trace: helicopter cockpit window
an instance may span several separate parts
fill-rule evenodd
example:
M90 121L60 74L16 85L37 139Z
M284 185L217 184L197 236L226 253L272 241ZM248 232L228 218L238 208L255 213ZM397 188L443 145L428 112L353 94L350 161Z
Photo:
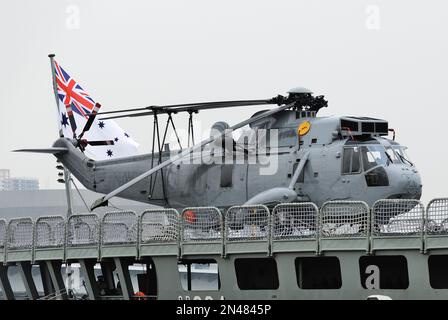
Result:
M391 147L386 147L386 152L390 159L393 163L401 163L401 159L400 161L399 156Z
M362 146L361 149L362 156L364 168L364 172L376 166L381 165L386 165L390 164L391 160L387 154L383 146L377 145L373 145L369 146Z
M360 171L360 152L359 147L346 147L348 148L344 148L343 159L343 164L342 173L345 174L352 174L359 173Z
M413 166L413 164L410 160L409 156L408 156L406 151L406 147L398 145L394 145L393 148L401 162L408 165Z

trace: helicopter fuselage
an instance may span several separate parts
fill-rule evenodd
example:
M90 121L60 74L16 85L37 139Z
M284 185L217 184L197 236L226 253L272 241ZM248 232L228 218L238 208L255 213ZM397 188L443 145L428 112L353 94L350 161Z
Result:
M203 148L192 153L188 159L183 159L144 179L121 193L120 197L163 206L178 208L197 206L207 206L226 207L243 204L255 196L273 188L288 188L301 161L307 161L292 187L297 194L295 201L312 201L319 206L328 200L361 200L370 205L380 198L397 198L420 199L422 188L420 176L414 165L410 162L403 147L394 141L384 137L387 133L387 122L378 119L346 117L315 117L311 114L298 114L299 111L285 111L252 127L252 133L259 131L269 132L270 139L264 148L250 149L250 142L241 138L236 144L239 148L233 150L213 144L211 148ZM55 155L87 189L106 194L167 159L178 151L164 151L160 154L136 156L113 160L95 161L88 158L74 147L71 140L62 138L55 143L54 147L66 147L68 152ZM302 135L298 132L298 126L307 121L308 131Z

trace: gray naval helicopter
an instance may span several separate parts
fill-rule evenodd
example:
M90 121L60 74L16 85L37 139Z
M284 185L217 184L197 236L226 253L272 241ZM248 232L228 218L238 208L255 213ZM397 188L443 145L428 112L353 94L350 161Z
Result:
M304 88L296 88L289 91L287 97L279 95L271 99L196 103L162 106L153 106L141 108L98 113L97 108L92 113L83 131L78 137L58 139L50 149L24 149L16 151L51 153L88 189L105 195L92 205L92 209L106 205L109 199L116 196L161 206L178 208L202 206L213 206L225 208L235 205L263 204L271 207L282 202L312 201L319 206L330 200L362 200L371 206L377 199L419 199L423 190L419 173L406 154L406 148L395 141L395 131L389 128L387 121L368 117L342 116L317 117L318 110L329 105L323 96L313 96L312 92ZM157 116L164 114L169 116L162 141L158 129L154 126L152 153L113 160L95 161L85 156L83 152L87 145L110 144L114 141L88 141L82 138L89 129L96 115L119 114L106 116L102 120L125 117L154 116L154 123L158 125ZM195 145L192 137L192 147L173 151L164 143L169 123L176 131L172 118L173 114L184 112L189 114L189 139L193 136L192 115L202 110L259 105L278 105L271 109L257 112L250 118L230 127L226 122L216 122L209 138ZM247 126L251 128L237 140L233 140L232 131ZM272 159L276 159L274 169L269 169ZM386 138L393 131L393 139Z

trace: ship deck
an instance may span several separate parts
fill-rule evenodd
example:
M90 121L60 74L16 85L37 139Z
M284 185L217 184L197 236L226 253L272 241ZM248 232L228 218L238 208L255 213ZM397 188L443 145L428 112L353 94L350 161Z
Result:
M176 264L180 261L197 260L233 261L244 256L285 258L295 254L313 257L353 255L357 257L407 252L417 255L448 252L448 198L431 200L426 207L419 200L379 200L370 208L366 203L359 201L330 201L318 208L314 203L284 203L270 209L263 205L231 207L224 212L214 207L202 207L186 208L180 212L174 209L150 209L138 214L131 211L111 211L100 217L94 213L72 215L67 220L62 216L44 216L34 220L30 218L18 218L0 221L0 260L4 262L0 269L0 287L5 298L14 300L14 294L8 279L8 267L19 266L29 299L39 299L30 273L33 265L40 265L43 280L47 281L46 295L69 298L61 273L62 264L79 263L86 285L87 294L90 299L99 299L93 266L97 263L113 264L118 275L123 281L121 299L135 298L129 274L129 265L137 261L162 261L161 266L167 263ZM158 267L159 279L172 277Z

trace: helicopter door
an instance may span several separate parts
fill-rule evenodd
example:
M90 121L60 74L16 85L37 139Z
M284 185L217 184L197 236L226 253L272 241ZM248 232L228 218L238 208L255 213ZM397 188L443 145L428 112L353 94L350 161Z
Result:
M361 164L361 151L360 147L355 146L353 147L344 147L343 152L342 160L341 177L341 181L343 185L343 188L346 188L350 197L356 198L363 193L364 189L363 177L361 174L362 169Z

